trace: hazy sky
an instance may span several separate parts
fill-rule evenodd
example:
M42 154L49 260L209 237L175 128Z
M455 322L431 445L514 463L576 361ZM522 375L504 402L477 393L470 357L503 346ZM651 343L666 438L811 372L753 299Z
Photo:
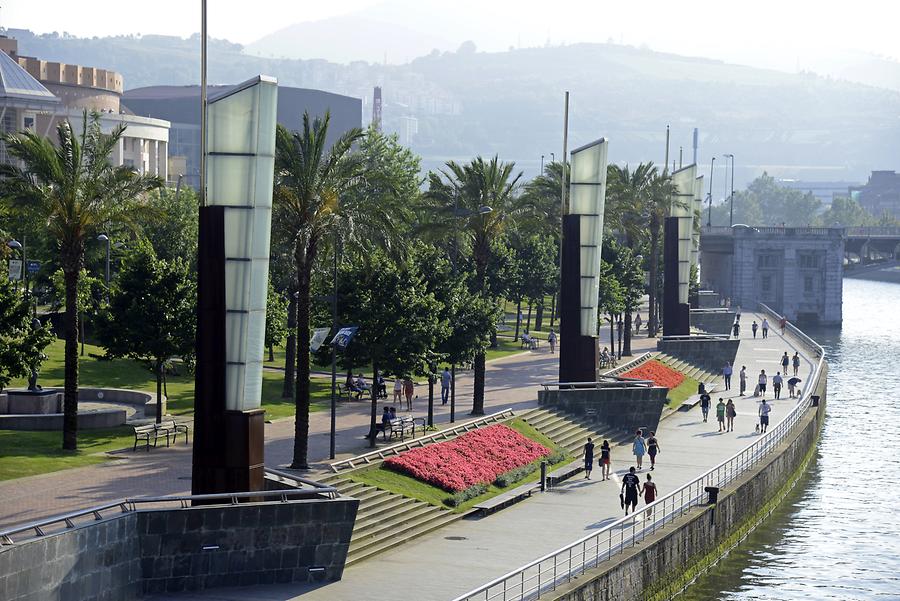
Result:
M900 4L889 0L856 0L852 3L827 0L748 0L741 2L702 0L624 2L620 0L514 0L338 0L330 2L303 0L209 0L209 32L212 36L246 44L289 24L353 13L379 18L440 37L455 44L471 38L481 50L503 50L509 47L612 40L659 50L792 70L827 54L850 50L900 58L900 36L896 35ZM0 27L26 28L39 32L65 31L80 36L150 33L186 36L199 30L199 0L152 0L145 12L135 12L143 4L102 0L6 0L0 10ZM373 50L372 61L379 61L380 52Z

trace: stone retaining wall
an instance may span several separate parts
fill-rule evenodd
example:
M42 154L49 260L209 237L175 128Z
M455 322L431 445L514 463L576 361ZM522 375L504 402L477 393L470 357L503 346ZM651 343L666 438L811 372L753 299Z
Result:
M0 430L35 431L62 431L64 415L59 413L51 414L16 414L0 415ZM86 430L111 428L126 424L126 413L125 409L98 409L78 412L78 428Z
M0 599L7 601L31 601L41 599L55 599L87 601L129 601L150 593L193 591L216 587L341 579L359 501L351 498L298 500L282 503L250 503L232 506L213 506L132 512L16 544L0 547Z
M538 402L540 406L553 406L577 415L584 415L588 409L596 410L596 420L618 429L632 432L639 428L644 428L651 432L656 429L661 418L662 410L666 403L667 387L639 388L616 388L609 387L596 389L544 390L538 391Z
M739 339L706 339L684 340L662 340L657 341L657 350L678 358L718 374L726 361L733 365L739 345Z
M691 310L690 316L691 326L710 334L731 334L732 328L735 318L735 313L732 311L695 311ZM745 325L749 328L749 324L741 324Z
M619 555L582 575L576 580L560 587L545 598L561 601L626 601L643 599L648 591L659 581L689 569L697 559L715 550L728 536L762 507L793 477L816 442L825 414L826 385L824 369L816 390L821 399L819 408L810 409L792 433L764 462L720 492L717 504L689 514Z

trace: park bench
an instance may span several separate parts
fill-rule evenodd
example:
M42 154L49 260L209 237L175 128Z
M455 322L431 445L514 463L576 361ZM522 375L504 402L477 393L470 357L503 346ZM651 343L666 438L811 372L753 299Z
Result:
M133 449L135 451L139 442L144 442L147 451L149 452L151 436L153 439L153 447L157 446L157 443L159 432L154 424L133 426L135 439Z
M167 442L167 446L169 446L169 436L172 435L172 441L175 442L179 433L183 433L185 437L185 444L188 444L188 426L185 424L179 424L173 419L166 419L155 425L156 430L165 434Z
M548 487L552 487L565 480L583 471L584 469L584 461L582 458L581 460L577 460L563 466L547 474L546 479Z
M530 497L533 492L540 490L541 486L539 481L525 484L513 489L500 494L474 505L473 508L479 511L482 517L504 508L525 498Z
M425 422L424 418L414 418L408 417L401 417L390 422L390 432L384 431L386 440L388 436L392 439L397 435L403 441L407 431L415 438L416 425L419 425L424 433L425 426Z

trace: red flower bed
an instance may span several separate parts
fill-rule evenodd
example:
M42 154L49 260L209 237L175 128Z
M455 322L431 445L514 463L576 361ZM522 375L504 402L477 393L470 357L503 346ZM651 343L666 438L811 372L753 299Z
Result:
M551 453L549 449L504 425L494 425L469 432L455 439L411 450L385 460L383 464L390 468L451 492L458 492L479 483L490 484L498 476L515 468L522 466Z
M678 371L674 370L655 360L650 360L620 375L623 377L645 380L652 380L656 385L669 388L674 389L684 381L684 375Z

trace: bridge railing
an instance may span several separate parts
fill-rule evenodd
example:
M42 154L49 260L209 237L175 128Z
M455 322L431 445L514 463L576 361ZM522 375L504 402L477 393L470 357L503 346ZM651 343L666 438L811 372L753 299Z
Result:
M900 227L885 227L873 226L871 227L852 227L846 228L846 235L854 237L896 237L900 238Z
M644 539L695 508L705 504L708 487L724 488L765 459L793 430L812 405L812 397L822 369L824 352L821 347L800 331L790 325L792 334L797 335L817 356L809 382L801 397L781 422L756 439L752 444L708 471L655 502L576 541L514 570L486 584L458 597L453 601L522 601L536 599L575 578L622 551L641 543ZM782 317L765 306L761 309L778 321Z
M701 228L701 234L728 236L733 235L736 229L749 229L756 233L771 235L798 236L821 236L842 235L846 229L842 228L818 227L793 227L771 226L745 226L741 227L737 226L733 227L725 226L705 226Z

